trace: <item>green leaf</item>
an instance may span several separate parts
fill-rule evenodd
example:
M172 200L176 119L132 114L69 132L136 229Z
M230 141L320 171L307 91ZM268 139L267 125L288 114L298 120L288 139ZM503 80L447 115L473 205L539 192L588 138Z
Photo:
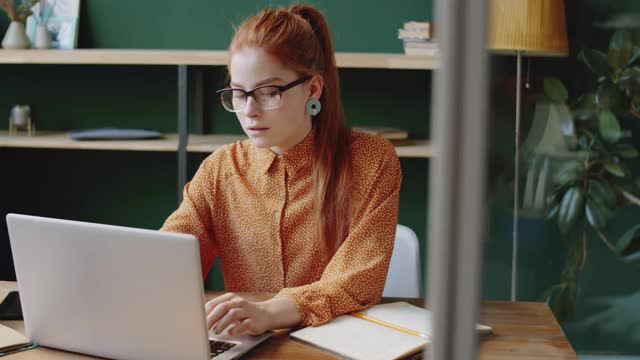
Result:
M611 174L617 177L623 178L625 175L624 171L619 165L612 162L609 162L604 164L606 170Z
M635 184L639 189L640 187L640 178L639 178L635 180Z
M561 232L566 234L571 228L576 221L583 212L584 201L584 197L580 188L576 186L568 190L563 196L558 215L558 225Z
M549 208L553 207L555 204L559 204L561 200L561 195L562 195L564 190L566 190L561 186L556 186L558 187L554 187L550 194L547 196L546 201L546 207Z
M640 67L636 66L632 66L620 71L616 79L616 84L619 88L622 93L623 103L626 103L627 99L631 99L633 104L633 99L639 95L640 95Z
M548 220L552 220L559 212L560 206L559 204L556 204L548 211L546 219Z
M639 67L635 66L631 67L629 67L619 72L619 74L617 78L618 82L633 82L637 83L639 79L640 69Z
M554 184L561 186L579 180L584 170L584 165L582 161L575 160L566 163L562 165L554 175L552 180Z
M630 66L634 65L639 59L640 61L640 49L639 49L635 47L634 48L635 53L634 54L629 61L628 64Z
M577 120L589 120L595 116L597 111L597 104L596 95L593 93L587 93L580 96L577 103L576 108L574 111L574 115Z
M573 116L569 107L565 104L552 103L550 106L550 111L555 113L557 117L564 140L565 144L568 146L569 150L575 150L578 142Z
M581 148L583 151L587 151L589 150L591 146L591 142L593 138L590 134L582 133L579 138L579 144Z
M606 226L612 216L612 212L606 207L601 205L596 201L588 200L585 208L585 212L588 222L594 229L599 230L603 230Z
M624 98L624 94L619 90L617 86L608 80L601 83L598 87L596 93L596 103L602 108L607 109L611 109L616 110L621 108L622 100Z
M616 252L620 255L626 256L636 251L640 250L640 224L637 224L628 230L620 237L616 243L615 248Z
M632 99L632 106L635 112L640 112L640 94L636 94Z
M639 154L639 153L636 148L632 145L628 144L615 144L614 150L615 154L621 157L621 158L630 159L636 158Z
M592 72L598 76L609 76L613 70L608 62L607 55L600 51L586 48L581 51L578 56L578 60L584 63Z
M568 98L568 92L566 88L560 80L556 78L551 77L544 79L544 92L549 99L556 103L565 103Z
M620 259L623 259L621 260L627 263L640 264L640 251L638 251L630 255L624 256Z
M608 62L614 69L618 69L624 67L628 63L631 58L632 50L632 44L631 37L629 32L625 30L619 30L615 32L610 41L609 49L608 54Z
M598 127L601 135L606 142L612 143L619 140L621 135L621 129L617 119L615 115L611 112L606 110L600 112L598 118Z
M588 197L596 202L601 205L606 207L611 208L615 207L617 200L617 195L615 191L611 185L607 182L598 180L590 179L588 182Z

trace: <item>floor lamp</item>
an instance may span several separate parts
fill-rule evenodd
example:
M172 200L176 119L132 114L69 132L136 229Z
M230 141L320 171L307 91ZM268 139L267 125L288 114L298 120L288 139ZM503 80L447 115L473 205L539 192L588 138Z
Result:
M514 205L512 265L511 284L511 301L516 301L517 297L518 233L519 201L520 129L521 75L522 56L568 56L568 43L566 27L564 0L491 0L491 17L489 37L489 48L497 54L517 55L517 61L515 151Z

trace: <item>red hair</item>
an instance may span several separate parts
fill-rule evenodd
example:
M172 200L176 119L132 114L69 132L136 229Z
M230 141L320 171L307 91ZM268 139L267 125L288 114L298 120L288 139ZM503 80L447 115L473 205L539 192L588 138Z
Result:
M313 188L315 209L314 214L318 229L319 239L324 239L329 247L336 250L347 235L350 220L348 212L349 189L351 185L351 172L350 131L345 125L343 108L341 103L339 79L327 22L322 14L313 7L305 5L293 5L287 8L267 9L247 19L237 28L229 48L230 54L245 47L254 47L261 48L300 75L319 75L323 78L324 84L320 100L322 107L321 113L312 118L316 131L314 142Z

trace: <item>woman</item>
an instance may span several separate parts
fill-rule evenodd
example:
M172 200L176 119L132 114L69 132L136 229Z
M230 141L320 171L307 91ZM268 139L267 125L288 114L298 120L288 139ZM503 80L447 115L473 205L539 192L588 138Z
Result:
M247 20L237 29L229 49L230 86L217 92L225 109L235 112L249 140L227 145L217 150L204 161L190 183L185 186L183 203L166 221L161 230L193 234L199 238L203 276L207 275L216 256L220 258L226 291L277 292L273 299L263 302L251 302L231 292L206 303L207 325L217 334L226 329L231 336L256 335L272 329L323 324L341 314L366 308L380 302L392 251L397 220L401 170L394 148L387 140L348 130L344 124L344 116L339 94L339 80L327 24L322 14L310 6L295 5L288 8L263 11Z

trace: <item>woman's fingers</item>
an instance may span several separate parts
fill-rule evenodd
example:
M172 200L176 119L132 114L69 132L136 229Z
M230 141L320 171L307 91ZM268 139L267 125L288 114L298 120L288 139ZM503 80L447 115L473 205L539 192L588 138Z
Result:
M247 317L247 312L245 308L232 308L216 323L213 330L215 334L219 334L223 332L225 328L235 323L235 324L239 323Z
M207 327L210 328L218 322L231 310L235 308L244 308L248 302L246 300L238 296L234 296L229 300L219 303L215 305L207 316Z
M228 293L209 301L205 306L205 310L207 315L207 328L212 330L215 334L219 334L228 329L228 334L232 336L258 335L270 329L269 317L267 309L259 303L252 303L241 297L232 293Z
M236 294L232 293L227 293L225 294L217 297L213 299L208 301L205 305L205 312L207 315L219 304L230 300L237 296Z
M234 327L229 330L229 335L235 337L239 337L249 335L258 335L255 332L254 325L255 321L251 318L247 318Z

